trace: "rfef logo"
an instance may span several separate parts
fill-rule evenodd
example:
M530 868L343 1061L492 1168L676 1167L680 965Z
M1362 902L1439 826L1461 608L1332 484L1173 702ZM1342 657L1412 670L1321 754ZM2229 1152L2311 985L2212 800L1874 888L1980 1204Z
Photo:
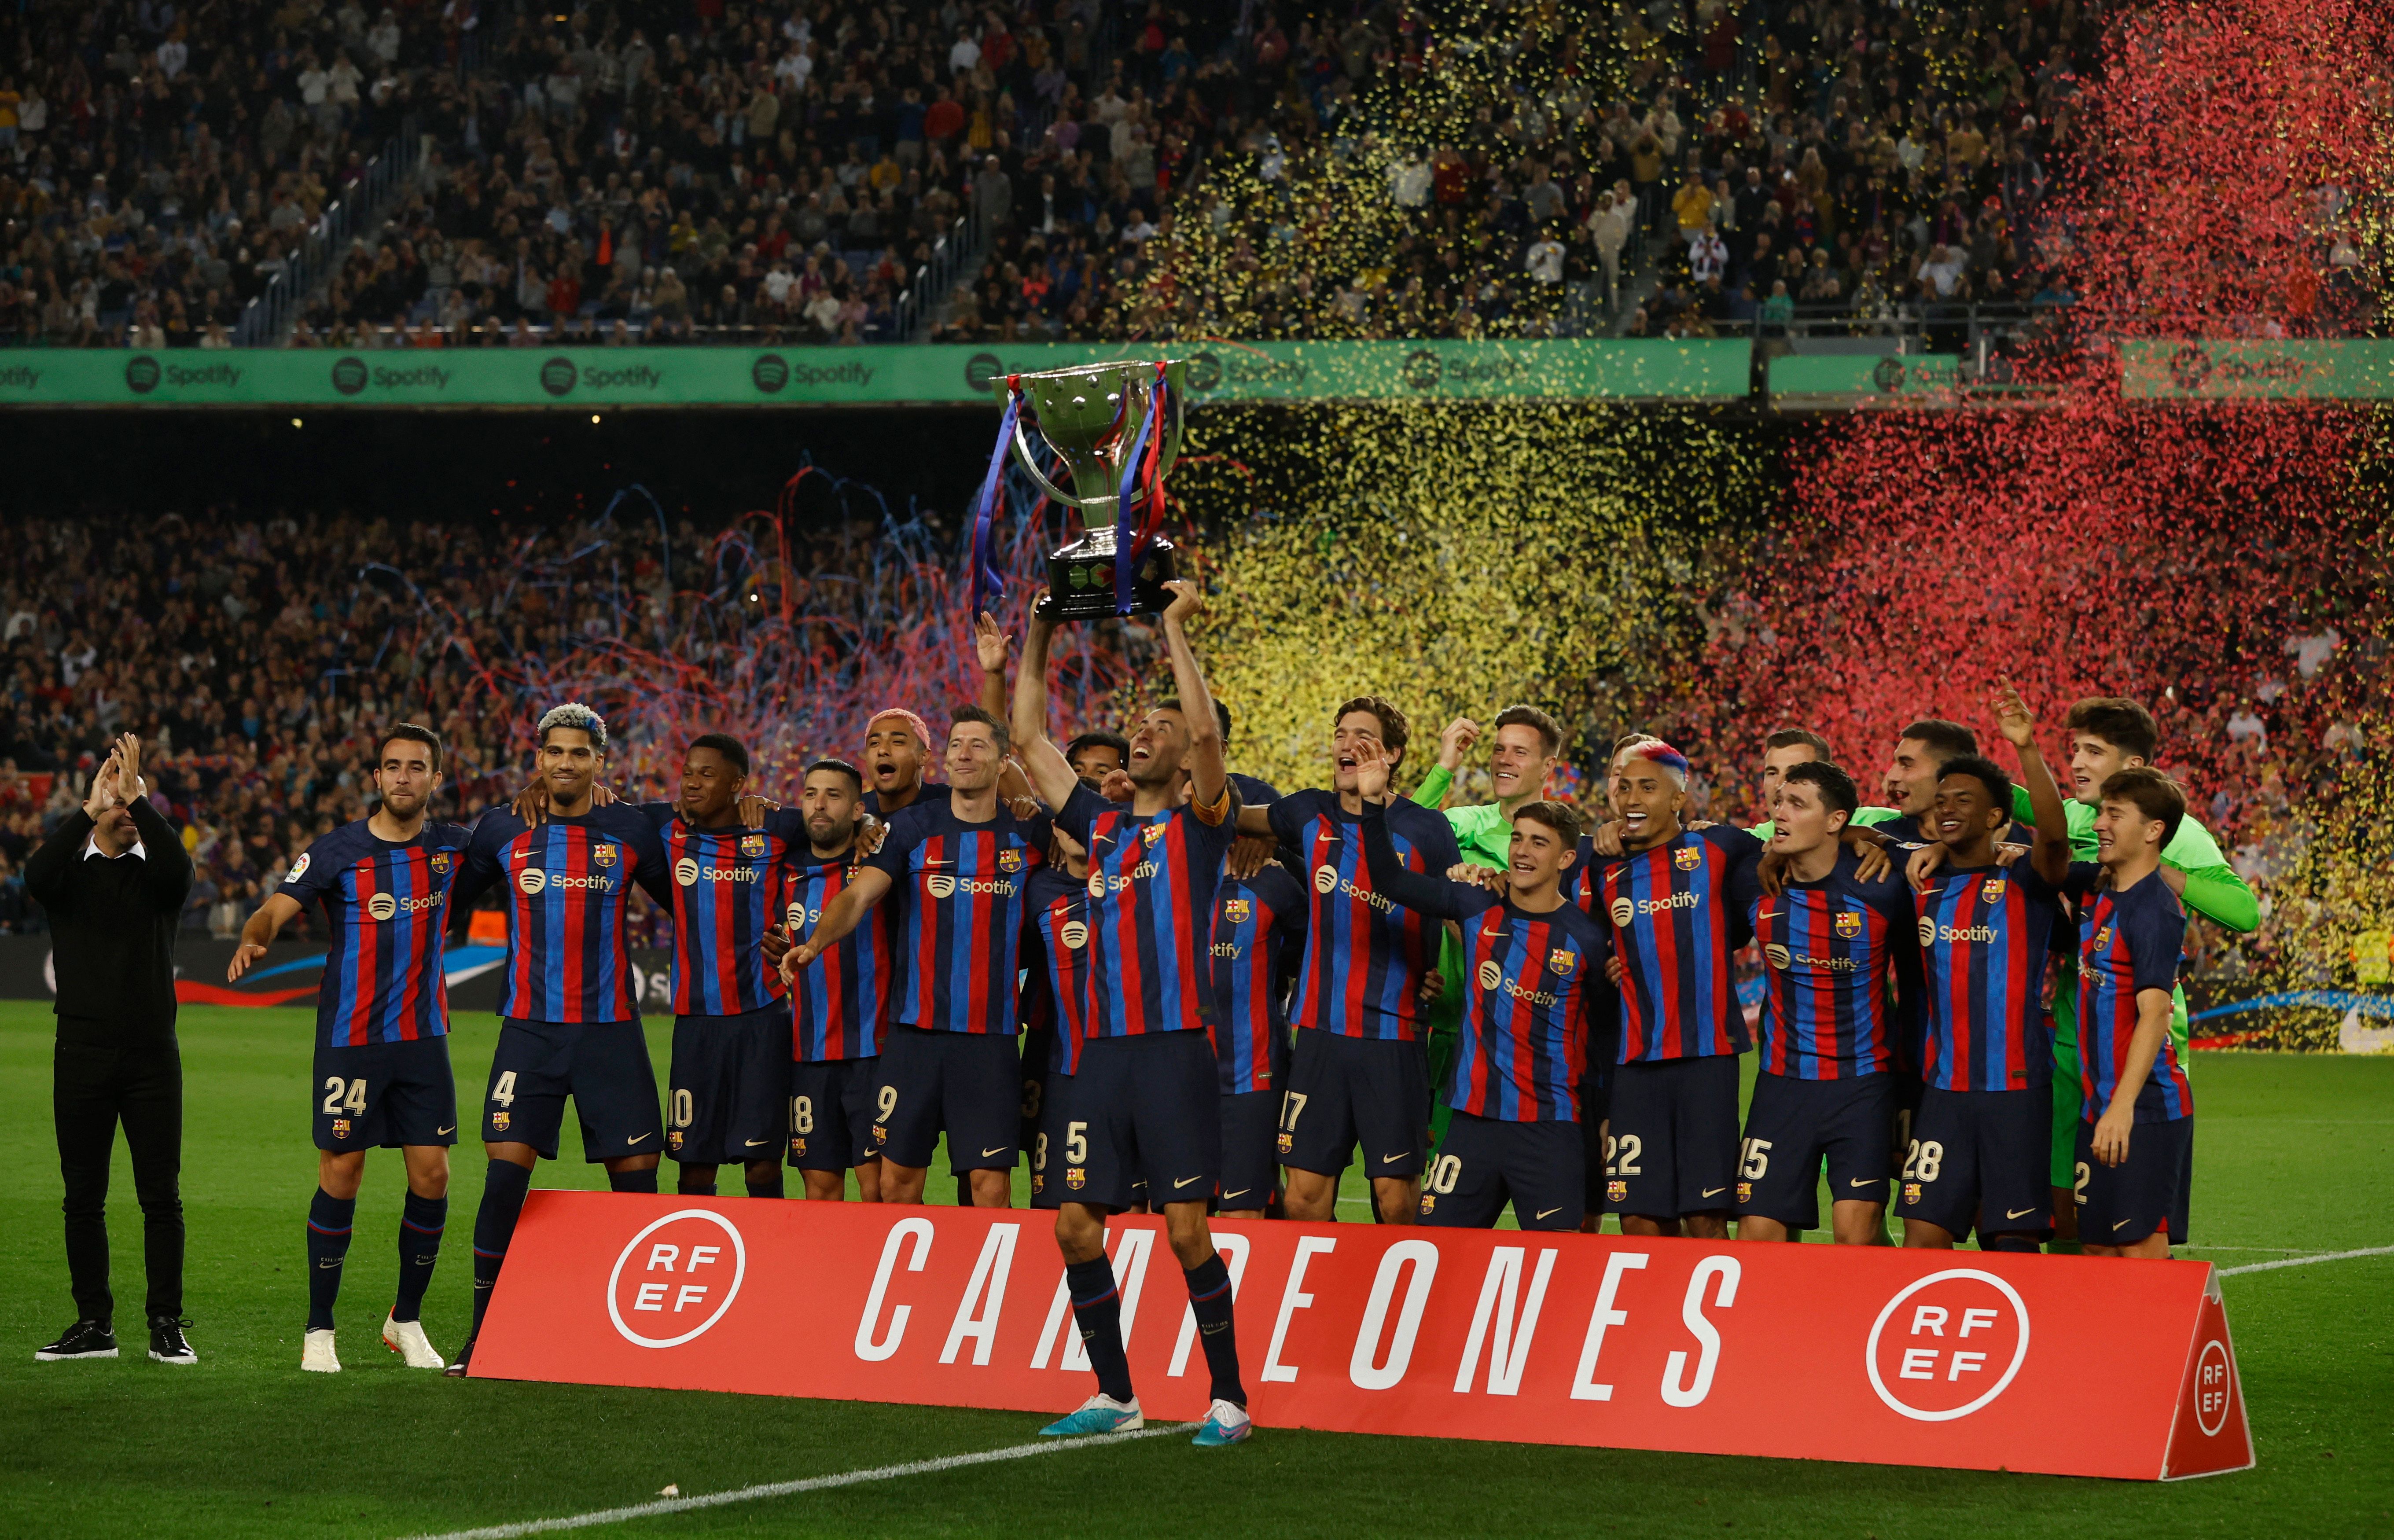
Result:
M712 1327L731 1305L744 1278L745 1246L738 1230L720 1215L703 1209L683 1209L655 1220L636 1234L617 1257L608 1283L608 1313L618 1333L636 1346L663 1349L689 1342Z
M2206 1342L2198 1356L2194 1377L2194 1407L2199 1428L2207 1437L2216 1436L2223 1428L2231 1401L2232 1368L2225 1344L2216 1336Z
M1966 1416L1990 1403L2008 1387L2025 1361L2030 1340L2029 1315L2019 1294L2003 1278L1977 1269L1952 1269L1929 1274L1901 1288L1879 1312L1864 1350L1869 1381L1883 1402L1901 1415L1917 1421L1942 1422Z

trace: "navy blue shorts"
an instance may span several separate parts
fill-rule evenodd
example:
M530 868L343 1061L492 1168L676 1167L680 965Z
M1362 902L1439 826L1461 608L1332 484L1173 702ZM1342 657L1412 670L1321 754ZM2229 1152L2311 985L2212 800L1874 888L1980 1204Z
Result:
M1599 1199L1605 1189L1603 1129L1609 1116L1612 1084L1619 1066L1613 1061L1614 1048L1606 1047L1603 1062L1592 1059L1576 1087L1579 1103L1579 1126L1583 1142L1582 1159L1584 1200Z
M1047 1175L1061 1173L1060 1201L1120 1210L1143 1198L1156 1205L1213 1199L1220 1160L1221 1117L1218 1070L1209 1034L1202 1031L1169 1031L1086 1040L1082 1046L1075 1073L1061 1083L1062 1135L1047 1148Z
M1221 1128L1220 1163L1216 1193L1217 1208L1237 1211L1265 1209L1277 1191L1279 1183L1279 1158L1275 1151L1283 1093L1275 1089L1218 1095Z
M1899 1066L1888 1073L1893 1094L1890 1116L1889 1170L1898 1169L1909 1155L1913 1125L1916 1119L1924 1085L1918 1073Z
M1019 1039L1012 1033L974 1033L930 1031L901 1025L892 1027L883 1045L868 1154L904 1167L927 1168L944 1131L954 1175L979 1169L1012 1169L1019 1156L1020 1062Z
M1064 1198L1062 1149L1066 1134L1066 1107L1072 1077L1052 1070L1034 1077L1026 1060L1024 1070L1026 1112L1033 1104L1035 1085L1036 1115L1026 1119L1029 1131L1025 1147L1031 1171L1031 1207L1052 1210L1058 1208Z
M1898 1217L1935 1224L1960 1240L1976 1229L1981 1234L2048 1234L2052 1228L2052 1195L2049 1179L2052 1097L2048 1086L2000 1092L1958 1092L1926 1086L1899 1176Z
M844 1172L872 1158L868 1153L879 1081L878 1057L848 1060L798 1061L790 1066L788 1165L803 1169Z
M2172 1244L2185 1244L2188 1229L2193 1120L2190 1116L2174 1120L2135 1123L2131 1130L2126 1158L2119 1166L2107 1166L2094 1160L2091 1144L2095 1125L2082 1119L2077 1126L2075 1164L2079 1237L2083 1244L2114 1246L2131 1245L2164 1228Z
M411 1146L445 1146L456 1143L455 1093L445 1035L406 1041L335 1046L320 1045L316 1047L310 1094L316 1148L334 1152Z
M575 1102L587 1163L664 1152L657 1085L640 1022L546 1023L503 1019L486 1096L483 1139L529 1144L542 1159L556 1159L567 1095Z
M675 1023L668 1079L667 1148L677 1163L707 1165L779 1161L789 1128L792 1023L789 1006L781 1002L762 1009L734 1016L678 1016Z
M1819 1229L1818 1185L1824 1162L1833 1200L1886 1204L1892 1172L1888 1141L1896 1092L1889 1077L1882 1073L1832 1080L1809 1080L1765 1072L1758 1073L1748 1112L1736 1191L1738 1215L1770 1218L1796 1231Z
M1353 1037L1318 1029L1299 1029L1296 1040L1281 1110L1276 1147L1281 1165L1326 1177L1342 1173L1360 1142L1366 1177L1409 1178L1421 1173L1428 1142L1429 1095L1426 1046L1418 1042Z
M1605 1154L1603 1212L1673 1220L1687 1214L1731 1210L1739 1155L1739 1067L1737 1056L1727 1054L1689 1059L1638 1061L1619 1066L1614 1074Z
M1508 1200L1520 1231L1578 1231L1585 1214L1584 1142L1579 1124L1559 1121L1516 1122L1483 1117L1455 1110L1443 1140L1429 1164L1419 1208L1419 1222L1425 1226L1493 1229Z

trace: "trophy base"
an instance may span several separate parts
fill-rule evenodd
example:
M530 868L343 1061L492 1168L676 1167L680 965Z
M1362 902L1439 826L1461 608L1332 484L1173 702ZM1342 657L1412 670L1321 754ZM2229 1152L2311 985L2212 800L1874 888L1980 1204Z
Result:
M1052 554L1048 562L1049 591L1039 606L1039 614L1058 621L1098 620L1118 613L1114 588L1116 532L1112 525L1099 525L1072 544ZM1177 576L1177 552L1168 540L1159 535L1139 552L1132 573L1131 613L1160 613L1169 606L1173 596L1164 586Z

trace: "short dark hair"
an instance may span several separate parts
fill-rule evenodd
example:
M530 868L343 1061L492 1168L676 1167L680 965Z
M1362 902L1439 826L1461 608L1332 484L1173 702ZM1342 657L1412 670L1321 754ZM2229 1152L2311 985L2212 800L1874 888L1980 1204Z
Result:
M378 744L378 764L381 751L392 742L402 740L421 744L428 747L432 770L437 773L441 770L443 760L443 744L438 733L429 728L413 722L401 722L390 726L385 730Z
M1213 702L1220 736L1225 745L1230 743L1232 735L1233 717L1230 707L1217 697Z
M2112 744L2128 756L2151 760L2157 748L2160 733L2158 723L2151 712L2138 702L2120 697L2091 697L2075 702L2067 714L2066 728L2072 732L2083 731Z
M1939 770L1939 780L1963 775L1980 780L1996 805L2009 816L2012 805L2012 781L2007 773L1992 760L1973 753L1953 756L1943 762ZM1907 731L1906 736L1916 736Z
M957 727L969 723L977 723L990 728L999 751L1003 754L1010 750L1010 733L1006 724L990 712L977 705L966 705L955 710L952 717L951 737Z
M730 735L720 732L708 732L693 738L687 746L686 753L704 748L715 751L744 776L750 773L751 763L749 755L743 744Z
M1829 809L1845 812L1849 820L1859 808L1859 789L1850 772L1824 758L1800 763L1789 768L1784 776L1784 784L1800 783L1817 786L1824 803Z
M2150 767L2132 767L2117 771L2106 778L2098 794L2103 800L2117 799L2132 803L2146 818L2160 821L2164 826L2163 848L2169 846L2185 816L2187 802L2183 788L2163 772Z
M824 756L814 760L805 767L802 781L819 771L827 771L846 776L853 782L861 796L864 788L864 779L859 768L847 760Z
M1215 701L1214 707L1217 729L1225 745L1229 741L1231 724L1229 708L1218 701ZM1187 717L1185 704L1178 696L1167 696L1157 701L1151 709L1171 711Z
M1333 715L1333 726L1348 715L1361 712L1374 716L1380 728L1380 740L1392 761L1401 759L1409 737L1409 724L1404 713L1391 702L1375 695L1365 695L1353 698L1341 704Z
M1799 744L1808 746L1814 750L1820 761L1828 761L1832 757L1832 750L1826 739L1811 730L1798 727L1779 729L1766 736L1764 746L1766 752Z
M1561 730L1549 714L1532 705L1519 704L1507 707L1498 714L1492 725L1491 731L1511 725L1527 725L1539 733L1546 755L1550 757L1559 754L1563 742Z
M1972 730L1962 724L1940 718L1923 718L1910 723L1899 733L1899 740L1914 740L1922 743L1940 757L1940 763L1963 757L1978 756L1978 741Z
M1090 731L1076 735L1065 744L1064 756L1068 762L1075 758L1088 748L1111 748L1127 764L1129 742L1124 734L1108 731Z
M1516 823L1525 819L1542 823L1557 832L1567 845L1574 845L1583 833L1584 822L1578 810L1568 804L1554 800L1532 800L1522 805L1514 814Z

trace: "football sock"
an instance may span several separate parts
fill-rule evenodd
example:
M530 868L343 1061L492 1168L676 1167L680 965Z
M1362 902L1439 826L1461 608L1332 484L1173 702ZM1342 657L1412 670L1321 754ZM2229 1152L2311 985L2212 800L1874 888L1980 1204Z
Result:
M448 1206L447 1197L425 1197L411 1191L406 1194L399 1235L399 1289L390 1317L399 1322L413 1322L420 1319L420 1307L438 1258Z
M2035 1235L2019 1233L2001 1233L1993 1235L1981 1235L1980 1242L1982 1251L2036 1254L2042 1250L2041 1243Z
M1217 1253L1198 1267L1184 1270L1192 1310L1211 1375L1213 1398L1243 1406L1247 1401L1241 1379L1235 1336L1231 1281L1224 1258Z
M616 1192L643 1192L652 1194L659 1192L657 1172L655 1166L644 1170L624 1171L610 1171L609 1176L611 1190Z
M715 1168L708 1166L685 1166L678 1168L677 1192L681 1195L715 1195L717 1191ZM614 1179L611 1174L611 1185ZM625 1190L619 1187L615 1191Z
M473 1237L474 1268L472 1330L478 1333L529 1189L532 1170L506 1161L493 1158L489 1164L482 1197L478 1210Z
M309 1269L309 1331L334 1327L334 1307L339 1289L346 1255L351 1240L356 1199L335 1199L319 1188L310 1203L306 1232Z
M778 1164L762 1171L753 1167L747 1171L745 1181L747 1195L753 1198L783 1199L785 1194L783 1172Z
M1085 1349L1098 1376L1099 1392L1121 1403L1129 1403L1134 1394L1120 1329L1120 1297L1111 1260L1102 1256L1090 1261L1067 1264L1066 1280Z

